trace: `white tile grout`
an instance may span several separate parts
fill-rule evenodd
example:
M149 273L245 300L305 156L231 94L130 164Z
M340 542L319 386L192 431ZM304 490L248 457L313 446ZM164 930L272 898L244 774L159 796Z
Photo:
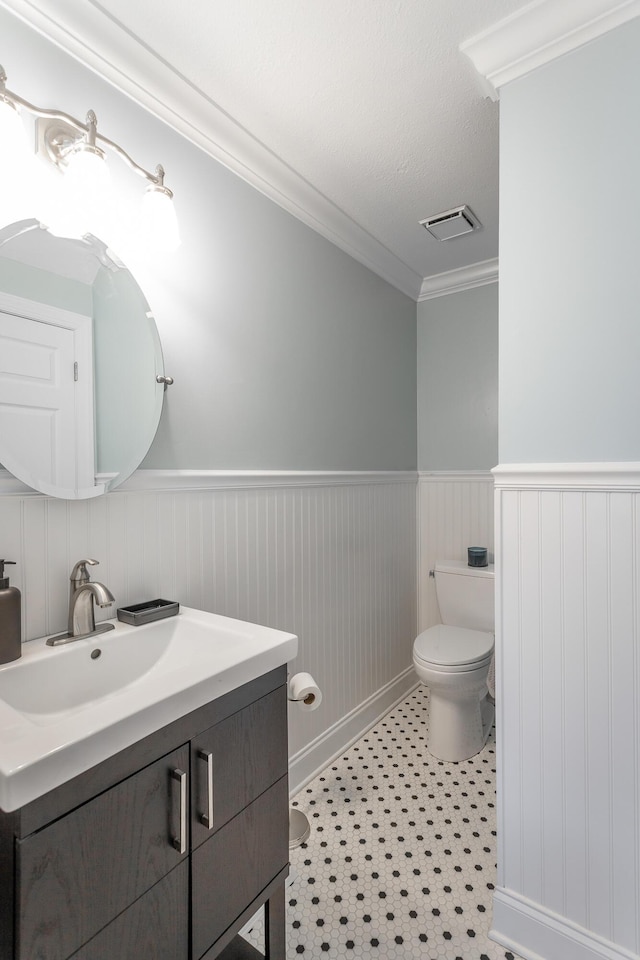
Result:
M308 815L312 831L308 842L290 852L294 880L287 892L287 960L301 958L388 960L509 960L515 956L487 938L492 912L492 893L496 878L495 741L494 731L482 752L468 761L453 764L437 760L427 752L428 694L422 685L300 792L293 802ZM259 921L246 937L260 949L262 930Z

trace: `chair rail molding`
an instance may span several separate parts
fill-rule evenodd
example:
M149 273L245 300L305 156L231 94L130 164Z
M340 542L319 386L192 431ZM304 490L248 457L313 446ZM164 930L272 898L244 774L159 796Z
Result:
M305 471L215 470L172 470L140 469L113 492L154 491L177 489L194 489L264 487L295 487L403 483L415 484L419 475L414 471Z
M501 464L492 470L496 488L533 489L612 490L635 490L640 488L640 462L621 461L617 462L549 463Z
M115 495L124 493L255 488L307 487L401 483L416 484L418 477L417 471L292 471L222 470L148 469L139 469L110 493ZM0 468L0 496L20 496L47 497L47 495L34 490L16 478L7 470ZM100 479L109 478L105 473Z
M422 470L418 471L418 480L421 482L483 482L493 483L493 470L485 469L479 469L477 470Z
M556 0L535 0L518 11L498 22L493 26L462 43L459 48L471 61L480 76L486 97L497 100L501 86L517 79L591 41L639 15L640 11L640 0L582 0L572 3L563 3Z

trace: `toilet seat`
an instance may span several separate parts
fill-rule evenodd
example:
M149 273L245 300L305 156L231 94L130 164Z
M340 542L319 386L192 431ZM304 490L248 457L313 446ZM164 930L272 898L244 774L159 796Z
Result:
M482 665L490 660L494 649L494 635L487 632L440 624L423 631L415 640L413 652L415 658L428 666L454 671L471 669Z

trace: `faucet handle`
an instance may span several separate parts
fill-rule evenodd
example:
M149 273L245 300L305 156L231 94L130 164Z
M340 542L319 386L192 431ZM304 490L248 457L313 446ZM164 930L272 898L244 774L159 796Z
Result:
M89 582L90 578L89 572L87 570L86 565L99 565L99 561L92 559L86 559L77 562L74 566L70 576L70 580L79 583Z

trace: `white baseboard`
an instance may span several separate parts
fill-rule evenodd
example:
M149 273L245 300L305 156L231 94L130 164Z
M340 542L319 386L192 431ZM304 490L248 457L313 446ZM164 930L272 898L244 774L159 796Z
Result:
M344 752L413 689L419 685L412 665L410 666L356 708L335 723L304 748L290 758L289 767L289 782L290 796L294 796L298 792L330 763Z
M525 960L638 960L638 955L608 941L518 894L504 888L499 888L494 892L493 907L493 922L489 937Z

